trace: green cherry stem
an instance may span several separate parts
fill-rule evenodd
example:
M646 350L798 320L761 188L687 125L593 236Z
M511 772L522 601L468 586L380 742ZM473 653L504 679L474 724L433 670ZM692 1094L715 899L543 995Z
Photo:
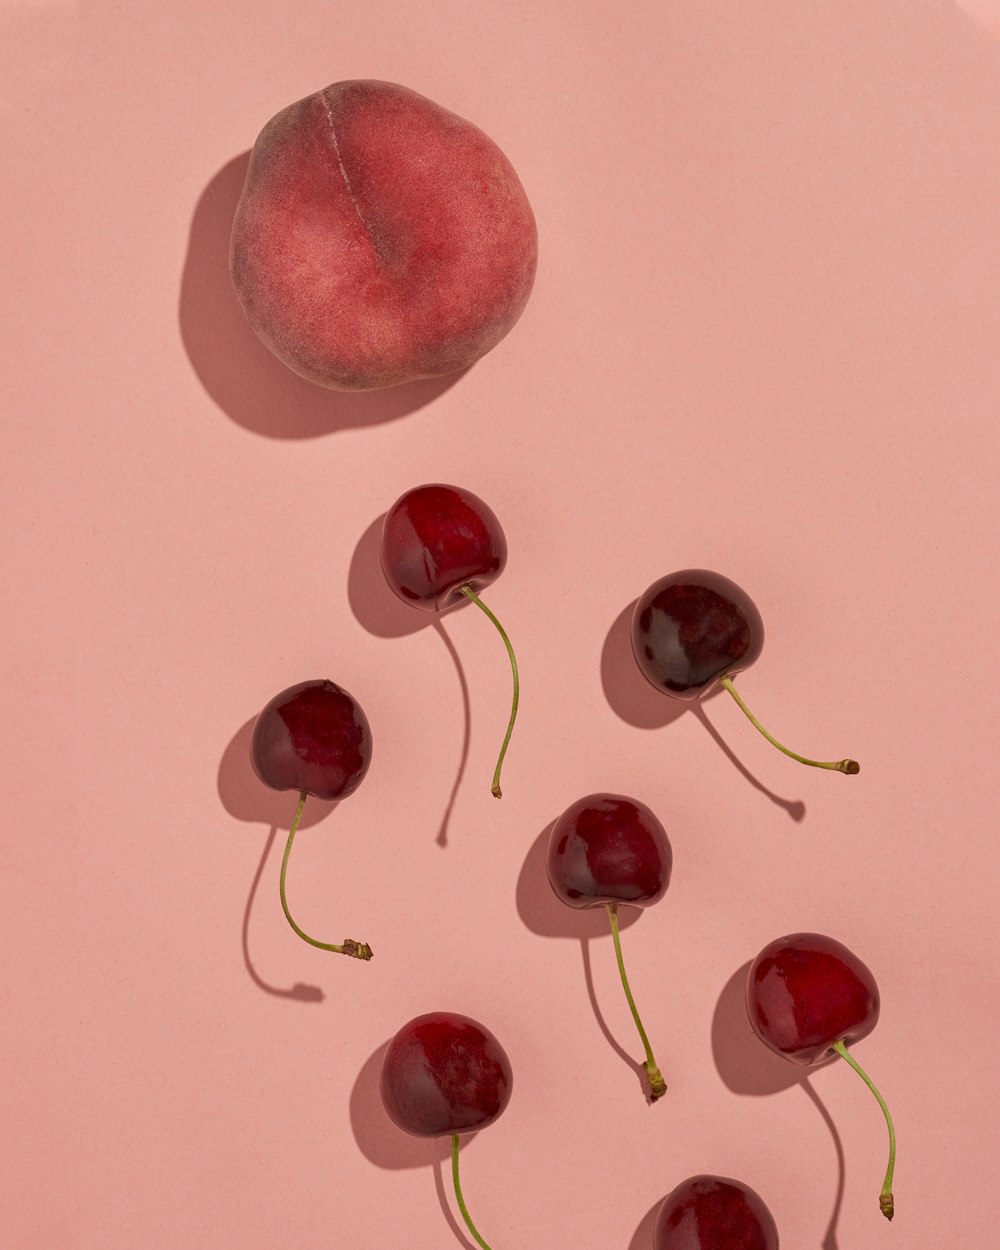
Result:
M608 903L607 906L619 972L627 1001L646 1054L646 1060L643 1066L649 1083L652 1101L656 1100L666 1092L666 1083L656 1063L650 1044L639 1015L630 989L625 970L620 941L617 908L617 903Z
M894 1126L888 1108L877 1087L857 1062L849 1053L845 1041L841 1040L834 1044L833 1048L858 1074L872 1092L882 1111L888 1128L889 1140L889 1152L888 1163L879 1199L879 1204L883 1215L891 1222L894 1212L894 1203L892 1189L896 1150Z
M348 938L340 945L320 942L304 932L291 916L286 897L286 877L287 867L295 836L298 829L308 792L302 790L300 794L297 808L290 829L284 852L280 874L280 898L285 917L293 930L306 943L323 950L344 954L362 960L370 960L373 954L369 945Z
M479 1233L472 1221L464 1200L459 1179L459 1134L453 1134L451 1140L452 1170L453 1184L459 1209L468 1228L473 1238L483 1250L492 1250Z
M502 795L500 784L501 769L511 736L517 714L519 698L519 676L515 654L511 643L503 627L492 611L482 601L467 583L460 587L461 592L473 603L481 609L497 629L505 645L510 661L513 677L513 694L510 718L495 769L491 789L493 796L499 799Z
M825 769L837 771L850 775L860 773L860 763L851 759L845 759L838 761L819 761L802 756L788 749L767 731L750 710L737 692L731 677L726 673L719 680L754 726L770 743L787 756L805 765Z

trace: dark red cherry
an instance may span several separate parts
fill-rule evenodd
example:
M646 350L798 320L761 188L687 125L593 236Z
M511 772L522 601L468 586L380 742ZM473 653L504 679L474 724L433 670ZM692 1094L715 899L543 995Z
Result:
M779 1242L776 1226L770 1211L756 1192L738 1180L710 1175L699 1175L682 1182L662 1201L654 1225L654 1250L778 1250Z
M490 620L502 638L511 664L513 683L512 705L507 729L499 754L491 787L494 797L502 797L500 782L502 766L516 718L519 696L519 679L515 653L505 630L490 608L479 597L479 592L498 578L506 563L507 553L506 539L496 516L484 502L468 490L443 484L429 484L409 490L388 510L383 525L380 550L382 569L391 588L403 601L416 608L431 611L443 609L465 599L474 603Z
M634 799L614 794L592 794L573 803L555 822L548 845L547 869L552 888L563 903L576 908L590 908L618 902L644 908L659 900L668 888L673 858L664 828L648 807Z
M879 1200L881 1212L891 1221L895 1209L892 1188L895 1158L895 1131L889 1110L877 1087L847 1048L871 1033L878 1021L880 1009L879 992L872 972L856 955L832 938L812 933L798 933L769 942L753 962L748 973L746 999L751 1026L762 1042L790 1062L806 1065L820 1062L834 1053L844 1059L859 1075L878 1102L886 1122L889 1138L889 1159Z
M298 790L299 799L286 844L280 872L280 901L288 923L300 938L314 947L367 961L373 957L370 945L348 938L337 944L321 942L307 934L292 917L287 901L286 878L289 859L307 796L311 795L324 800L339 800L351 794L364 778L371 760L371 731L360 705L343 689L328 679L300 683L281 692L264 707L253 727L250 748L252 767L262 782L277 790Z
M764 639L763 621L754 603L740 587L720 574L694 568L671 574L652 584L637 601L632 620L632 644L637 666L650 683L664 694L685 701L697 700L722 685L761 734L780 751L803 764L853 775L861 771L856 760L821 761L801 756L778 742L755 717L736 690L732 676L750 667L760 657Z
M511 1065L505 1052L491 1032L476 1021L459 1014L439 1012L417 1016L397 1032L387 1049L381 1073L381 1096L388 1115L401 1129L421 1137L436 1137L475 1132L494 1122L508 1105L512 1086Z
M632 630L633 649L639 668L654 686L679 699L694 700L711 691L721 676L745 670L761 655L764 639L763 620L750 597L731 580L707 570L684 570L659 579L639 598L633 615Z
M397 595L412 606L430 611L446 608L463 598L461 588L465 584L477 592L498 579L507 561L507 543L499 521L491 509L471 491L444 484L427 484L408 491L390 508L384 520L381 543L381 561L386 580Z
M653 1102L665 1093L666 1087L634 1001L624 967L619 934L618 904L647 907L662 898L669 883L673 856L662 825L648 807L636 800L620 795L601 793L586 796L570 806L555 822L549 840L546 865L551 886L561 901L574 908L607 907L620 978L646 1057L644 1065Z
M776 1053L793 1062L806 1065L827 1059L836 1041L856 1042L868 1035L876 1025L881 1007L875 978L865 964L840 943L831 938L811 933L801 933L777 939L764 948L754 961L748 974L747 1007L752 1027L759 1038Z
M364 712L348 692L328 679L300 683L283 691L268 703L257 718L251 738L251 763L258 777L267 785L277 790L295 790L326 800L340 799L352 794L365 776L371 760L371 731Z
M459 1014L440 1012L418 1016L398 1031L388 1046L381 1071L381 1097L388 1115L402 1130L420 1137L451 1136L452 1176L459 1210L475 1241L486 1250L490 1250L473 1223L464 1200L459 1179L459 1135L477 1131L493 1123L507 1107L512 1087L512 1070L506 1053L490 1031L472 1019Z

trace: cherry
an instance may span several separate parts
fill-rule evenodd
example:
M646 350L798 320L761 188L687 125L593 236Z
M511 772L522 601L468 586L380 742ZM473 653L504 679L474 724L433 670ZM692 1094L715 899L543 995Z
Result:
M755 717L734 688L733 675L750 667L761 654L764 638L763 624L759 611L746 592L730 580L714 572L695 569L673 573L654 582L638 600L632 619L633 652L641 672L658 690L677 699L695 701L722 685L761 734L780 751L803 764L850 774L857 774L861 768L855 760L819 761L800 756L779 743Z
M298 790L299 799L286 844L280 874L280 899L287 921L300 938L315 947L365 960L372 959L371 947L349 938L342 944L323 943L306 934L292 918L286 899L286 873L291 850L308 794L323 800L339 800L353 793L364 778L371 760L371 730L363 711L349 693L331 681L322 679L299 683L279 693L263 708L254 725L250 745L251 763L259 779L275 790Z
M392 590L412 607L431 612L444 610L467 599L480 608L496 627L508 652L513 674L513 699L509 722L494 773L491 793L501 798L500 774L516 717L519 697L519 679L516 659L509 638L493 612L480 600L478 592L496 580L504 569L507 557L507 543L499 521L491 509L469 490L442 484L429 484L407 491L388 511L383 525L380 554L383 571Z
M846 1048L871 1033L879 1018L880 998L873 974L859 958L835 939L812 933L798 933L771 941L755 959L748 973L746 1000L751 1026L762 1042L785 1059L801 1065L818 1064L831 1056L831 1051L846 1060L868 1086L881 1107L889 1131L889 1161L879 1200L882 1213L891 1221L894 1211L892 1186L895 1158L895 1134L891 1116L880 1092Z
M779 1241L775 1222L765 1203L753 1189L738 1180L709 1175L699 1175L683 1181L662 1201L654 1225L654 1250L778 1250Z
M619 902L644 909L661 899L668 887L672 865L672 853L662 825L648 807L634 799L618 795L601 793L586 796L573 804L555 821L549 840L546 865L552 889L566 905L576 908L607 907L622 986L647 1057L643 1066L650 1086L650 1099L655 1102L667 1089L640 1019L625 972L620 943L618 920Z
M461 1014L438 1012L418 1016L400 1029L388 1046L381 1072L381 1097L387 1113L397 1126L416 1137L451 1137L453 1182L459 1209L472 1236L484 1250L490 1250L471 1221L459 1182L459 1136L492 1125L509 1103L512 1086L512 1073L509 1059L497 1039L484 1026Z

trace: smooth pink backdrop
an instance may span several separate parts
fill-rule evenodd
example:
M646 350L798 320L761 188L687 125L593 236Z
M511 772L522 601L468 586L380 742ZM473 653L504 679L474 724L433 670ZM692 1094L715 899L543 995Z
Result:
M462 1181L477 1224L496 1250L550 1246L651 1250L652 1211L679 1179L702 1170L743 1177L767 1199L787 1249L982 1247L993 1241L997 1119L996 696L1000 248L1000 25L996 6L940 0L551 3L103 3L7 5L0 16L3 414L5 644L0 1045L0 1242L11 1250L309 1250L461 1247L442 1150L401 1136L380 1112L376 1082L383 1043L412 1015L442 1007L481 1018L508 1048L516 1078L509 1110L465 1148ZM541 260L534 297L512 335L463 377L358 398L329 395L290 375L252 339L228 287L225 242L249 147L263 123L284 105L337 79L368 76L403 82L484 127L516 165L538 218ZM770 938L801 928L830 932L869 962L883 990L883 1018L856 1052L891 1102L900 1136L894 1225L877 1214L886 1135L875 1103L842 1063L801 1079L747 1036L740 1003L745 965ZM715 568L745 585L765 615L767 647L739 688L775 732L800 750L860 759L853 779L800 768L766 747L724 696L682 715L641 684L626 653L627 606L659 574L692 564ZM542 833L567 803L596 788L635 794L668 828L676 865L668 897L623 934L633 987L671 1089L648 1108L631 1065L640 1055L604 931L558 908L542 875ZM434 627L388 598L377 569L377 518L406 487L453 480L486 498L506 526L511 561L488 597L519 648L524 698L498 804L488 786L510 694L505 656L488 623L468 609ZM277 867L294 800L260 788L246 763L250 719L280 687L327 675L359 697L374 727L374 764L360 791L333 811L312 804L289 871L294 910L307 928L373 944L368 966L309 949L288 930L277 903Z

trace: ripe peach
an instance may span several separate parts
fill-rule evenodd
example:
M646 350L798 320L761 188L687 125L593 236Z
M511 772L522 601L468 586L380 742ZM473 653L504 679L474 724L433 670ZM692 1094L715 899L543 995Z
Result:
M463 370L494 347L514 325L530 294L537 262L537 234L533 215L521 183L507 158L480 129L406 87L386 82L359 80L337 83L282 110L264 128L254 146L234 225L230 257L232 278L250 325L273 352L296 372L327 387L346 391L382 387Z

